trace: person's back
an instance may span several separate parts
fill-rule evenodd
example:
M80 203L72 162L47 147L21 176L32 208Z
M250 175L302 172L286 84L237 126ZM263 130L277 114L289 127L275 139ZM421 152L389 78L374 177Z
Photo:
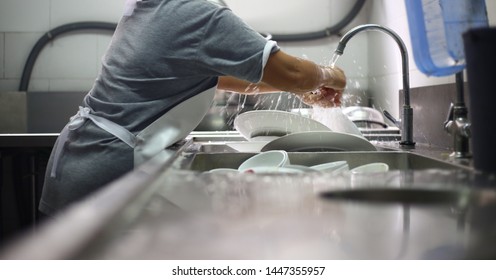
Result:
M132 134L138 133L179 103L216 85L219 76L229 75L256 83L263 77L264 56L278 49L275 42L269 42L247 26L228 9L222 8L203 0L146 0L137 2L134 12L128 16L124 16L119 23L107 52L102 61L102 67L93 87L84 99L83 107L88 108L92 115L106 119L126 129ZM50 215L69 204L82 198L133 169L133 148L93 122L86 119L82 125L73 130L64 129L68 135L66 141L59 138L56 145L62 145L63 149L57 157L53 151L49 163L39 210Z

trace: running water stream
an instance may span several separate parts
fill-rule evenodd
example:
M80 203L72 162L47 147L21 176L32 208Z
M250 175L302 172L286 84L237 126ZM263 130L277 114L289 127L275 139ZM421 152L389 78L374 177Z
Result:
M329 65L331 68L335 67L335 63L336 64L338 60L341 55L337 53L334 53L330 61Z

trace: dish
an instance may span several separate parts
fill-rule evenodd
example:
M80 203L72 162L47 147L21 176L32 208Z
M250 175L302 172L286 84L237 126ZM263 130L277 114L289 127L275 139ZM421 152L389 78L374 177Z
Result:
M207 173L212 173L223 174L234 173L238 173L240 172L236 169L228 168L218 168L216 169L212 169L206 172Z
M375 109L369 107L357 106L351 106L343 108L343 113L349 117L351 121L360 120L368 120L380 122L384 122L384 120L383 116L381 112Z
M313 119L329 127L331 131L344 133L357 135L358 136L363 137L362 133L356 125L343 113L341 108L319 108L317 107L313 109L312 119Z
M318 172L318 171L306 166L298 165L293 165L289 164L284 166L279 167L275 166L262 166L250 168L243 171L245 173L265 174L270 173L301 173L314 172Z
M334 151L376 151L377 149L369 141L362 137L351 134L328 131L315 131L311 132L305 132L295 133L281 137L270 142L261 149L261 151L280 150L284 150L288 152L311 152Z
M329 172L335 174L337 173L340 173L349 171L349 166L350 165L347 164L343 165L338 168L331 171ZM323 171L321 172L325 172L327 171Z
M389 166L387 164L379 162L375 162L377 163L372 163L359 166L349 171L353 174L364 173L386 172L389 170Z
M226 143L226 145L238 151L239 152L248 152L246 153L252 152L259 153L262 147L266 145L269 141L245 141L243 142L238 142Z
M302 165L298 165L290 164L283 167L291 169L299 170L303 172L316 172L319 170L316 170L310 167Z
M343 112L350 120L354 122L357 126L362 127L372 128L376 126L379 126L383 128L387 128L389 126L384 122L384 118L381 112L375 109L369 107L355 106L351 106L349 107L343 108Z
M151 135L142 132L141 135L145 138L156 136L156 131L164 131L163 127L176 128L178 133L162 134L154 141L146 145L150 146L144 148L152 150L151 154L155 154L175 143L187 137L201 121L205 116L210 108L216 92L216 86L192 97L180 103L168 111L163 118L152 123L146 130L150 130Z
M290 164L287 152L282 150L273 150L261 153L260 153L251 157L242 163L238 168L239 171L242 172L248 169L259 167L281 167Z
M135 146L134 161L134 165L137 166L149 160L166 149L166 148L187 137L198 125L208 112L215 95L216 87L213 87L186 100L178 104L141 131L136 137L142 140Z
M325 125L317 121L290 112L271 110L259 110L246 112L237 116L234 122L234 126L237 131L248 140L262 136L284 136L293 133L311 131L331 131L331 129Z
M321 164L310 166L310 167L318 171L325 172L329 172L337 170L341 170L348 169L349 167L347 161L336 161L334 162L323 163Z

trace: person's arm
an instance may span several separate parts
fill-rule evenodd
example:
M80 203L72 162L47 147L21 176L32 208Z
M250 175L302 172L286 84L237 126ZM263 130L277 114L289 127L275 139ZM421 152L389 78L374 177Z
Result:
M301 94L317 90L322 87L326 87L333 88L337 90L343 90L346 85L344 73L338 68L323 67L311 61L291 56L280 50L272 54L269 58L267 64L264 69L263 82L281 90L297 94Z
M281 92L282 90L271 86L263 82L253 83L243 80L229 76L223 76L219 78L217 88L223 90L245 94L253 94L266 93Z
M340 98L342 91L346 85L346 79L344 73L338 68L322 67L310 61L294 57L280 50L270 55L264 70L262 82L255 84L231 77L220 77L218 87L220 89L237 92L245 94L260 93L267 93L271 92L284 91L293 93L299 97L306 103L310 105L318 105L324 107L328 107L340 105Z

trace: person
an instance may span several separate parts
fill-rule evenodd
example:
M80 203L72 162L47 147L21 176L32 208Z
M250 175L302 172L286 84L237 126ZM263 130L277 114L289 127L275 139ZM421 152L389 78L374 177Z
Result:
M49 159L39 209L45 215L52 216L72 203L81 199L132 170L137 165L189 134L194 128L186 132L172 129L177 119L171 121L167 114L188 100L201 97L207 109L213 99L212 92L218 89L245 94L279 92L283 91L295 94L308 104L326 107L339 106L342 92L347 82L342 69L321 66L311 61L291 56L280 49L276 42L266 39L251 28L229 9L204 0L131 0L132 8L127 10L119 22L110 44L102 60L102 66L92 88L85 97L79 111L62 130ZM203 117L207 111L198 113L196 109L181 109ZM150 146L156 149L150 153Z

